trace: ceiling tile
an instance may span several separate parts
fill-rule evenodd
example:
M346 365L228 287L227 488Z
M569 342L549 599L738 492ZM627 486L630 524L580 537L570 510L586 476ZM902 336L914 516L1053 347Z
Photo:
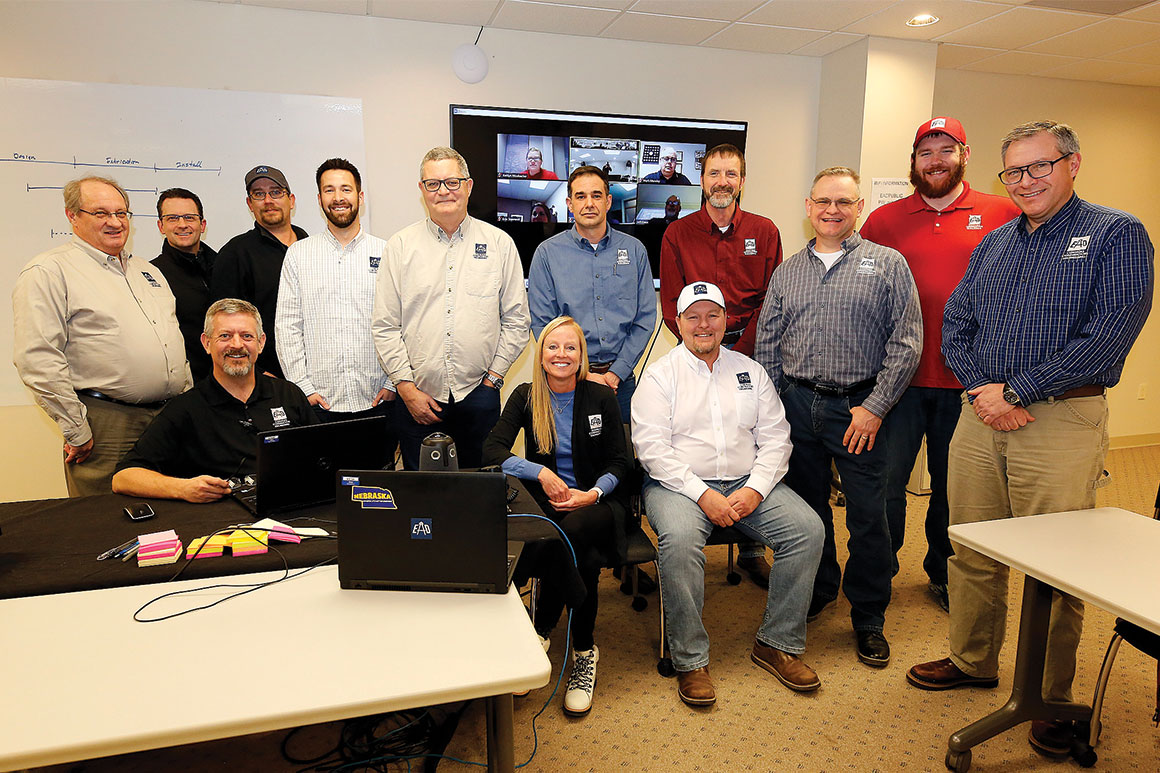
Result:
M938 46L937 67L945 69L957 69L965 65L1002 53L1002 49L955 45L943 43Z
M893 0L829 0L822 2L815 0L772 0L745 18L746 22L790 27L809 28L823 30L833 30L893 5Z
M1092 24L1098 17L1057 11L1029 8L1014 8L1003 13L938 37L939 42L1013 49Z
M367 0L241 0L242 4L257 6L274 7L286 9L349 14L358 15L365 15L367 10Z
M1160 24L1122 19L1106 19L1076 31L1064 34L1048 40L1024 46L1023 50L1042 53L1088 57L1098 57L1108 53L1128 47L1160 40Z
M679 17L628 12L618 18L603 31L602 36L623 39L683 45L695 45L726 27L726 22Z
M1125 18L1149 21L1160 22L1160 2L1155 2L1151 4L1131 11L1124 12L1121 17Z
M779 54L785 54L825 37L827 33L822 31L795 29L743 23L736 23L726 27L723 31L706 41L703 45L714 47Z
M1111 81L1115 79L1129 76L1140 69L1135 65L1126 63L1092 59L1089 59L1049 68L1037 73L1042 76L1095 81Z
M762 4L765 0L670 0L639 0L631 7L631 11L710 19L733 21L738 20ZM572 0L582 4L588 0Z
M369 11L372 16L475 26L482 26L489 22L501 0L440 0L436 2L417 3L412 0L370 0Z
M1110 53L1101 58L1116 61L1155 65L1160 65L1160 43L1151 43Z
M795 55L820 57L825 56L863 39L866 36L846 33L834 32L791 52Z
M1114 78L1113 82L1129 85L1148 86L1160 86L1160 66L1148 66L1146 67L1140 67L1131 72Z
M1051 67L1061 66L1079 60L1075 58L1023 52L1004 52L993 57L963 66L958 69L986 72L1012 74L1034 74Z
M885 10L864 19L841 27L842 31L886 37L919 40L929 40L990 17L1011 10L1008 5L970 0L901 0ZM938 24L915 28L905 26L906 21L919 13L929 13L940 17Z
M1030 0L1030 5L1068 10L1098 13L1109 17L1147 4L1149 0Z
M495 27L553 33L596 36L618 15L617 11L611 10L549 4L519 0L505 0L492 23Z
M623 11L632 5L635 0L535 0L543 4L566 5L570 6L593 7L609 10ZM425 2L436 2L441 0L422 0Z

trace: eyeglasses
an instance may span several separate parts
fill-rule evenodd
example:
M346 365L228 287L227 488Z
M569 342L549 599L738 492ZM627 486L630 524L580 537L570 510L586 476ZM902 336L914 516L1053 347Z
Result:
M283 199L288 194L288 190L281 188L277 188L267 191L259 190L249 191L249 197L255 201L262 201L268 197L273 200Z
M181 215L173 214L171 215L165 215L160 218L162 221L169 225L174 225L180 223L195 224L201 220L201 216L196 214L187 214Z
M661 156L660 159L662 161L676 161L678 157L674 156Z
M1062 155L1053 161L1040 161L1027 165L1005 169L997 174L1000 181L1006 185L1015 185L1021 182L1025 172L1033 179L1041 179L1048 176L1052 173L1055 164L1073 154L1069 152Z
M853 200L847 199L842 199L832 200L828 198L815 199L811 197L811 201L816 205L824 209L828 208L832 204L836 205L839 209L850 209L854 207L863 200L861 198Z
M78 211L89 215L99 220L106 220L113 218L122 221L127 221L132 218L133 213L128 211L107 212L102 210L92 212L78 208Z
M471 178L466 177L453 177L440 180L438 179L425 179L420 181L425 190L429 192L437 192L441 186L445 186L449 192L459 190L463 183Z

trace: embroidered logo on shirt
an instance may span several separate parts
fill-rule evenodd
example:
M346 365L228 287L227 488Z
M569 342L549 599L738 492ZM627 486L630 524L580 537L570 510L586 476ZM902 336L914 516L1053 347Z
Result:
M377 273L381 262L381 256L369 256L369 273Z
M598 437L602 432L602 416L598 414L588 416L589 432L590 437Z
M150 273L143 271L142 272L141 272L143 276L149 283L152 287L161 288L162 286Z
M617 257L616 261L617 265L625 266L630 264L630 261L627 249L617 249Z
M744 241L744 250L743 254L747 256L753 256L757 255L757 247L755 238L746 238Z
M749 372L741 372L736 374L736 376L738 383L738 391L752 391L753 386Z
M864 257L860 259L856 272L858 274L875 274L875 259L871 257Z
M1061 260L1070 260L1086 258L1091 238L1090 236L1083 236L1081 237L1072 237L1066 250L1061 257Z
M284 407L272 407L271 411L273 422L273 426L276 428L281 428L291 425Z
M970 214L968 218L968 222L966 226L966 230L982 230L982 218L981 214Z
M474 256L475 259L487 259L487 243L475 243Z
M411 539L432 540L432 518L411 518Z

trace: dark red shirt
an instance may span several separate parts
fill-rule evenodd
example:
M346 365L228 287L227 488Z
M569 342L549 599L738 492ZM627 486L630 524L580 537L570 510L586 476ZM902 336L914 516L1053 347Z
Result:
M910 385L961 390L962 386L944 362L941 353L943 313L948 299L964 275L972 252L987 233L1020 215L1018 207L1006 197L975 192L964 181L964 192L942 212L932 209L917 192L906 198L883 205L870 214L859 232L864 239L898 250L907 259L918 290L923 320L923 349L919 365Z
M782 260L782 248L779 230L769 218L737 209L729 228L724 233L716 226L703 206L699 211L670 224L663 236L660 263L660 297L664 323L680 339L676 324L676 301L681 290L692 281L706 281L719 285L726 302L726 333L742 332L733 349L748 356L753 356L757 322L772 273Z

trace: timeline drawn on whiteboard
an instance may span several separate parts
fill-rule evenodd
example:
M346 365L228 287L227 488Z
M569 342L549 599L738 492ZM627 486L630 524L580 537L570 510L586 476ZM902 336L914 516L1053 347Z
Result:
M69 166L75 168L131 168L157 172L189 171L194 172L213 172L220 176L222 170L222 166L213 167L207 166L203 160L176 161L173 166L158 166L157 161L150 164L131 157L123 158L108 156L101 162L80 161L74 156L71 161L46 159L40 159L36 155L13 152L10 157L0 157L0 162L27 164L43 164Z

